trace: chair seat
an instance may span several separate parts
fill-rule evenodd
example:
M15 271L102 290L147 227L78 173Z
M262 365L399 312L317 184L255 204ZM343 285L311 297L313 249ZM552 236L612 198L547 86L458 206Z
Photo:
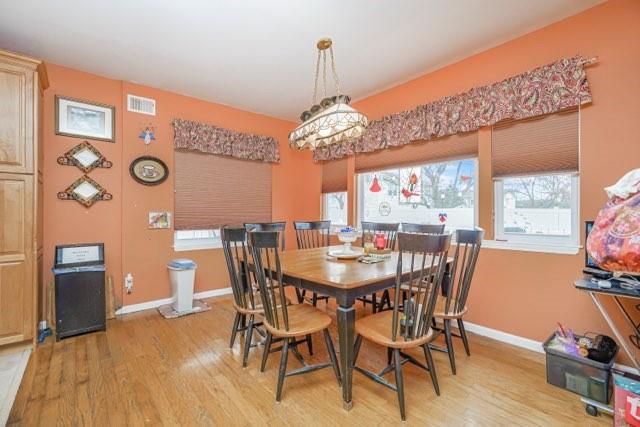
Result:
M327 314L308 304L297 304L287 306L289 326L289 330L285 330L284 323L282 316L281 310L278 310L279 322L280 328L276 328L275 325L271 325L265 318L264 323L265 328L275 337L292 337L305 335L324 330L329 327L332 321L331 317Z
M442 297L438 297L434 311L434 317L444 319L454 319L461 318L467 311L466 305L461 311L457 311L454 309L456 305L455 300L452 300L449 306L449 309L445 314L446 298Z
M391 337L392 321L393 311L384 311L368 316L356 321L355 328L355 333L368 340L386 347L402 349L409 348L418 347L430 342L433 338L433 330L430 328L424 336L413 340L407 341L398 333L397 341L393 341Z
M242 314L263 314L264 310L262 304L260 292L256 288L253 292L253 300L255 304L255 308L247 308L238 306L234 300L233 306L237 311ZM276 300L278 304L278 307L280 307L280 298L277 291L275 292ZM250 302L250 297L248 291L245 295L245 301ZM285 298L287 305L291 304L290 300L287 298Z

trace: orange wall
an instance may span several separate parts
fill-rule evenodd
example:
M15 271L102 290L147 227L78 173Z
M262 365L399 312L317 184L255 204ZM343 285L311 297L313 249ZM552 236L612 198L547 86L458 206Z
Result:
M492 83L565 57L581 54L586 57L599 56L599 63L586 69L593 95L593 103L581 109L581 220L593 219L606 199L603 187L613 183L624 173L639 166L640 150L637 135L637 127L640 120L640 85L637 80L640 62L640 0L614 0L524 36L358 102L354 105L373 119L468 90L473 87ZM588 296L573 289L573 280L580 275L584 260L584 252L574 256L490 249L484 248L480 257L470 301L469 320L474 323L536 340L545 340L553 330L558 320L578 331L608 331ZM488 238L492 238L492 186L490 166L491 129L482 129L480 140L480 223L488 232Z
M165 264L172 258L187 257L197 261L196 292L229 287L228 278L221 250L202 250L177 253L173 251L173 230L148 230L148 211L173 211L173 133L169 122L176 117L210 123L226 128L272 136L280 142L281 163L273 166L273 219L290 221L318 217L320 210L320 167L312 164L310 152L293 152L287 146L287 134L294 127L293 123L147 87L109 79L51 64L46 64L51 84L45 95L45 129L44 144L45 166L45 261L52 262L54 245L63 243L105 241L107 268L113 277L118 296L122 295L122 279L128 272L134 276L134 292L121 297L126 305L168 297L171 291ZM97 141L90 142L115 164L112 169L97 169L89 174L115 196L111 202L99 202L87 210L76 202L58 201L55 195L82 174L75 168L57 165L56 158L82 140L54 135L53 98L56 94L84 99L116 106L116 144ZM157 186L142 186L130 177L128 167L132 160L141 155L152 155L164 160L170 171L170 179ZM152 117L126 111L126 97L129 93L157 100L157 115ZM156 141L147 147L138 137L140 130L150 121L156 126ZM250 185L240 172L234 179L235 185ZM296 245L291 224L287 231L288 243Z

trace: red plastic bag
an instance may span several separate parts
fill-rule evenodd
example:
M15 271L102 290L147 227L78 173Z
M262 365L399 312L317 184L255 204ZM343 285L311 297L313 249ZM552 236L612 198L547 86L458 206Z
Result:
M638 381L639 377L628 373L618 373L614 372L614 427L640 426L640 396L638 393L640 386Z
M588 253L600 268L610 271L636 274L640 274L640 192L625 199L614 197L602 208L594 222L594 226L588 237L586 244Z

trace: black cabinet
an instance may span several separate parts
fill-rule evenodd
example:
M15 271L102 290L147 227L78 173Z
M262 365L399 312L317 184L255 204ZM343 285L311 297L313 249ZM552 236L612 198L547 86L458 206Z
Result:
M105 295L105 280L104 247L101 243L91 244L65 245L56 246L56 254L53 272L55 277L56 340L89 332L102 330L106 330Z

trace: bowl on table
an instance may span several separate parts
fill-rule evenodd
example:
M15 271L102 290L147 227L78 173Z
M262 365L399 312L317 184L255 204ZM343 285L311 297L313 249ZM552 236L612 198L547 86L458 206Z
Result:
M357 258L363 254L362 250L358 248L356 249L352 248L351 244L357 240L360 235L358 231L354 228L350 227L346 227L337 231L337 236L339 241L343 244L342 248L334 250L329 252L329 255L338 258Z

